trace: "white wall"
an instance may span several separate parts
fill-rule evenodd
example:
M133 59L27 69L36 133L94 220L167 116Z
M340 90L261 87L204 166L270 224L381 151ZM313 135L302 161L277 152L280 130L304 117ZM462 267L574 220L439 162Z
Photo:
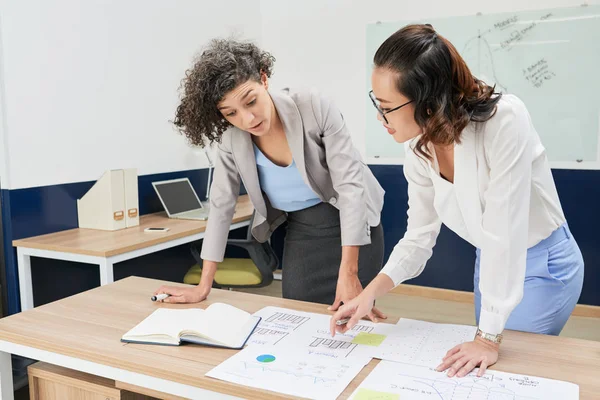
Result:
M3 79L4 75L3 68L4 66L2 60L4 59L3 54L2 25L2 15L0 11L0 188L8 188L7 184L8 174L8 166L9 164L7 146L7 139L8 141L5 113L6 115L5 98Z
M138 167L139 175L206 167L203 155L190 149L168 121L173 118L177 102L177 88L194 55L210 38L233 34L256 41L277 57L273 86L315 86L334 97L345 116L357 146L365 154L365 118L374 118L375 114L365 116L364 103L367 90L364 80L368 64L365 58L365 25L372 22L443 17L581 5L581 0L533 0L526 5L521 0L487 1L465 0L450 2L440 0L423 2L400 0L233 0L226 2L197 0L0 0L0 176L3 188L21 188L97 179L108 168Z
M5 103L6 116L0 108L0 139L5 135L7 148L0 148L0 157L9 152L9 164L1 169L2 187L12 189L98 179L106 169L137 167L139 175L206 167L203 155L190 149L168 121L173 118L177 103L179 83L197 51L212 37L234 34L260 42L261 28L260 4L258 0L230 0L226 2L193 0L3 0L0 4L0 36L4 77L0 76L0 106Z
M387 22L428 18L440 18L454 16L495 13L564 7L580 6L583 0L533 0L526 2L519 0L488 1L474 0L449 1L445 0L426 1L402 0L307 0L299 1L261 0L262 30L263 48L273 53L277 60L272 83L274 87L299 86L313 86L334 97L345 118L352 133L355 145L365 157L365 118L376 118L375 109L371 115L365 115L365 99L369 89L365 84L366 68L370 67L366 60L366 24L378 21ZM588 4L600 4L600 0L592 0Z

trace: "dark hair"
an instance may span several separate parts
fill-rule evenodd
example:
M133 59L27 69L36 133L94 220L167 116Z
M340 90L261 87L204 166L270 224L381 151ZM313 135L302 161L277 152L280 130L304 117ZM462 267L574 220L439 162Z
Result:
M494 93L495 86L490 86L473 76L465 62L456 49L448 40L437 34L430 24L407 25L393 34L379 47L374 57L375 67L385 68L398 73L397 90L415 103L415 121L424 131L414 149L418 155L431 158L427 151L429 143L441 145L460 143L460 134L470 121L481 122L486 121L494 115L497 103L501 96Z
M241 42L229 39L214 39L197 59L192 67L186 71L185 77L182 81L180 89L183 93L173 122L180 133L186 136L190 144L204 147L206 143L220 142L222 134L230 125L217 108L217 105L227 93L239 85L250 80L260 82L261 72L270 78L275 59L270 53L263 51L253 44L248 42Z

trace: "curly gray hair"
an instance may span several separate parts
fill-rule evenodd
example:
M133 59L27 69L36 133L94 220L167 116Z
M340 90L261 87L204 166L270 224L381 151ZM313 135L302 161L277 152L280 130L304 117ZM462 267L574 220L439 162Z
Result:
M227 93L239 85L250 80L260 82L261 72L270 78L275 59L270 53L263 51L251 42L242 42L230 39L214 39L186 73L180 88L183 93L173 122L180 133L187 137L190 144L204 147L207 143L220 142L222 134L230 125L218 110L217 105Z

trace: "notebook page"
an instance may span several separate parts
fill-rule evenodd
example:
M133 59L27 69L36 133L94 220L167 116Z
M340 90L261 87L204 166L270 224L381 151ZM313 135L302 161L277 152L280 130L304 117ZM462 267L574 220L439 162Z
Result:
M228 346L234 346L240 342L240 336L249 335L250 332L245 332L248 322L251 317L251 314L232 306L222 303L214 303L205 310L201 317L194 320L189 320L185 326L187 331L195 331L208 338Z
M134 337L141 337L155 335L167 335L177 340L181 331L188 325L188 321L197 319L205 311L201 309L177 309L159 308L128 332L124 337L126 339Z

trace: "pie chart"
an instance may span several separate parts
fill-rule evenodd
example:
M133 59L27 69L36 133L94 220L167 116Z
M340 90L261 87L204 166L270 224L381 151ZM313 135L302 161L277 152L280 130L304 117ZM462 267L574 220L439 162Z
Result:
M268 363L272 362L276 360L276 357L272 355L266 354L262 354L264 355L260 355L255 359L258 361L262 363Z

